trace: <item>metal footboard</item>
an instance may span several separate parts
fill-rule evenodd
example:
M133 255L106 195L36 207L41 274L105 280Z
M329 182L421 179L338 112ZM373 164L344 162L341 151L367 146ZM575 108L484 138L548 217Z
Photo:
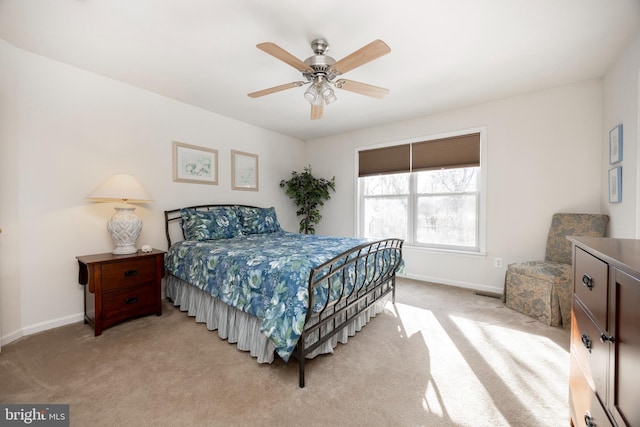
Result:
M372 308L377 302L390 293L395 304L395 274L402 261L402 251L403 239L384 239L355 247L313 269L310 273L308 285L309 303L304 329L294 352L299 364L299 386L304 388L305 382L304 370L306 356L311 353L345 328L359 316Z

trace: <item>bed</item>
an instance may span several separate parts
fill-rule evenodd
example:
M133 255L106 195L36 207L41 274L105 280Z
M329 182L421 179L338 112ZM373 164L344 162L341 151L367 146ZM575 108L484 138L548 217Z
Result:
M253 206L212 204L195 206L165 211L165 222L168 250L165 260L165 294L175 305L231 343L255 357L259 363L271 363L277 356L287 363L293 356L299 364L299 387L305 386L305 361L321 354L332 353L338 343L344 343L382 310L389 299L395 302L395 276L403 267L401 239L374 240L301 234L284 231L279 225L274 208L262 208Z

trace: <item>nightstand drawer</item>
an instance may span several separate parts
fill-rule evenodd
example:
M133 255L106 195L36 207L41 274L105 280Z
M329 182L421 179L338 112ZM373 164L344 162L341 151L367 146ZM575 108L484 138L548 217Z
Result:
M155 279L156 269L156 259L153 257L145 257L143 258L132 259L120 262L106 264L102 266L102 291L109 291L131 286L150 281Z
M608 330L607 319L608 295L608 264L580 249L576 247L575 262L575 293L595 319L601 329Z
M155 313L158 311L159 291L154 282L149 283L104 294L102 300L103 328L129 318Z

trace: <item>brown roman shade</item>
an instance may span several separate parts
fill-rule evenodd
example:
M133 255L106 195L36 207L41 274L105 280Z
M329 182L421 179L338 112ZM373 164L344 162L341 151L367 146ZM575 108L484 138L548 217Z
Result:
M452 168L471 167L480 165L480 133L471 134L415 143L412 144L412 171Z
M366 176L383 174L388 173L395 173L410 172L410 144L400 145L368 150L359 151L359 177Z
M474 133L465 135L400 145L368 150L359 151L359 177L365 176L425 170L480 166L480 133Z

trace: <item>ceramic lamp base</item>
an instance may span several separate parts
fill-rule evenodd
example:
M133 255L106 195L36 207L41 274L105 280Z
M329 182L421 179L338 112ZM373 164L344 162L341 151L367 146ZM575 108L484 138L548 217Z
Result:
M131 254L136 253L135 243L142 229L142 222L134 213L135 207L127 204L123 204L115 207L116 213L110 219L107 224L107 228L111 235L112 239L116 245L115 249L112 253L118 255Z

